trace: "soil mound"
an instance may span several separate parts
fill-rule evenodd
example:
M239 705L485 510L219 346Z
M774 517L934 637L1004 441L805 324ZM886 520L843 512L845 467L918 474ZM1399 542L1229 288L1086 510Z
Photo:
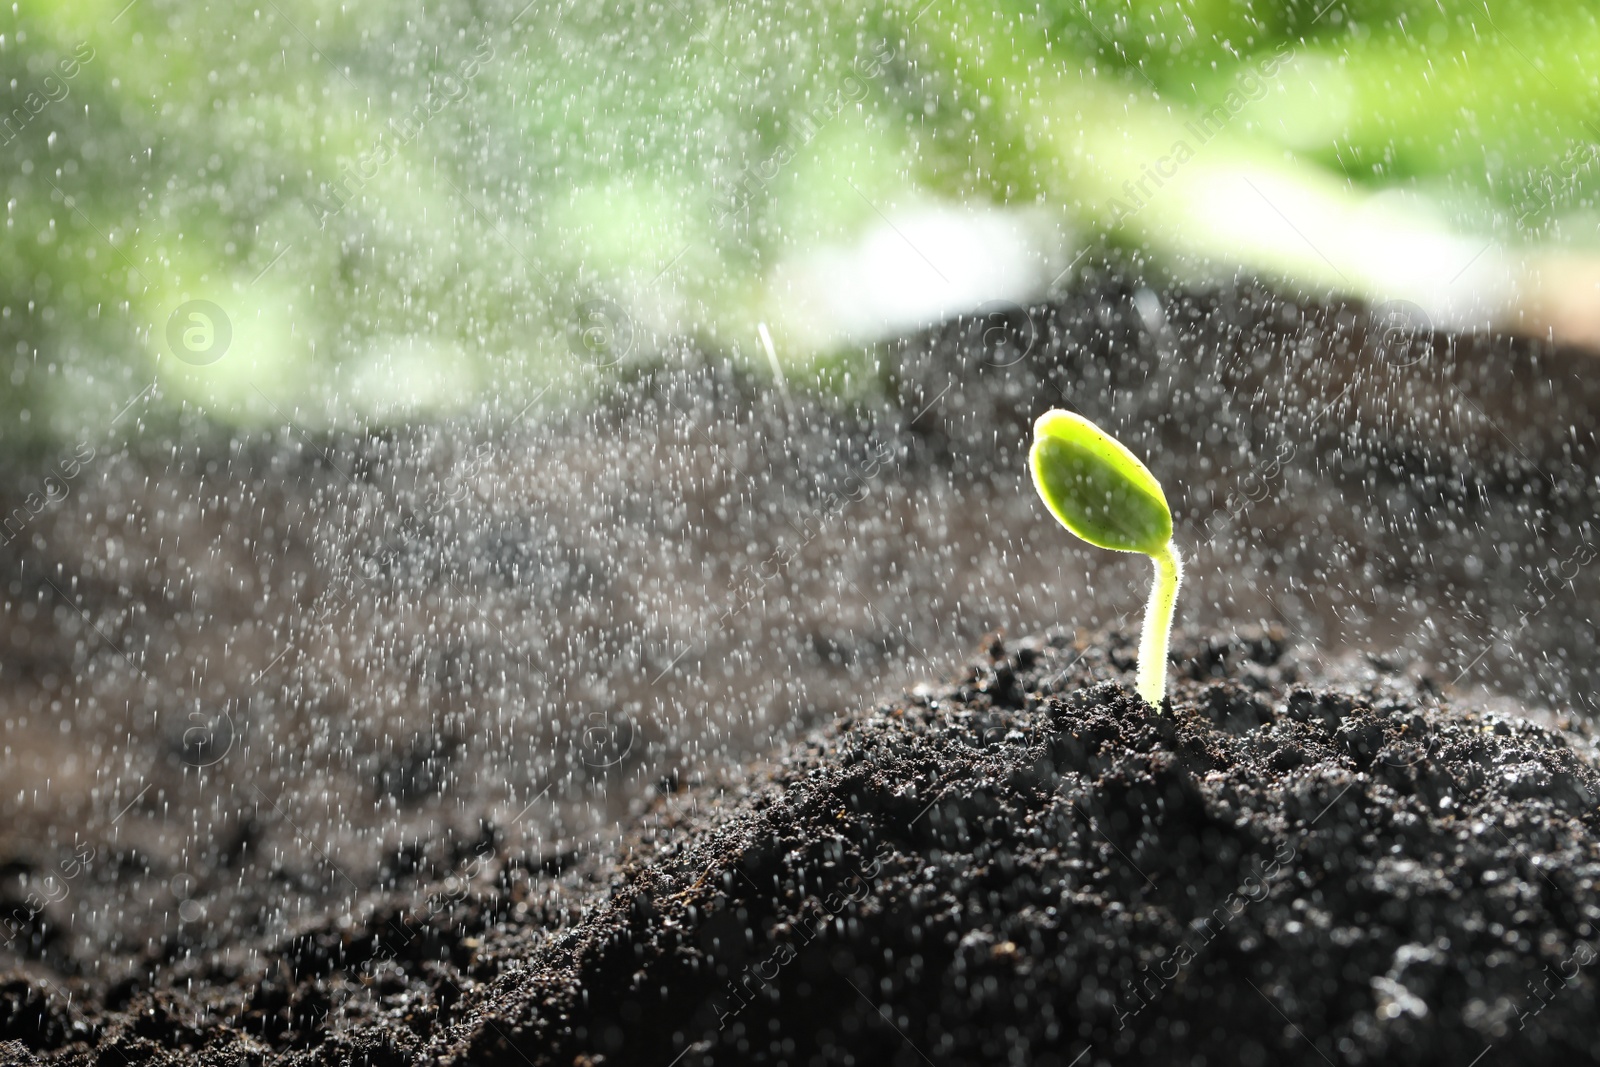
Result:
M503 1065L900 1064L1081 1066L1116 1063L1522 1064L1600 1062L1597 795L1595 744L1581 733L1448 705L1431 682L1369 661L1319 668L1274 633L1240 637L1179 640L1169 709L1159 715L1131 694L1133 644L1126 635L989 640L958 678L851 715L721 788L676 789L671 782L610 861L551 858L528 878L494 851L494 828L420 910L378 901L362 919L325 920L272 949L265 974L197 963L156 988L68 989L21 975L0 986L0 1060L24 1063L460 1063Z

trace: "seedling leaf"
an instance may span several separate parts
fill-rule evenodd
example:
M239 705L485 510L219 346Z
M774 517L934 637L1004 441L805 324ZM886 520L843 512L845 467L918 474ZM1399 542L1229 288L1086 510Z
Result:
M1125 446L1085 418L1065 411L1052 409L1037 419L1029 463L1037 491L1057 521L1077 536L1096 547L1147 554L1155 563L1155 578L1141 636L1137 684L1142 699L1159 709L1164 698L1168 640L1182 571L1181 557L1172 543L1173 523L1163 490L1149 470Z
M1081 415L1054 409L1037 419L1031 457L1032 476L1041 498L1062 525L1088 543L1106 549L1154 555L1172 538L1171 513L1160 485L1146 467L1126 447Z

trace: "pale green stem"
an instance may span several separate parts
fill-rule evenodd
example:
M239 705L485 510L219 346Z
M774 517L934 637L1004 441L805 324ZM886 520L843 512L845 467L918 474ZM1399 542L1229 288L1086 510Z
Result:
M1175 546L1169 541L1159 552L1151 556L1155 567L1155 578L1145 616L1138 660L1137 689L1141 697L1154 708L1160 710L1165 691L1169 635L1174 615L1175 602L1182 575L1182 560Z

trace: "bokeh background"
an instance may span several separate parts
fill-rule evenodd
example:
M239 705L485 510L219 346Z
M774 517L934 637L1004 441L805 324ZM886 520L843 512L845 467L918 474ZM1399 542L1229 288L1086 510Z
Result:
M1120 248L1175 279L1228 279L1241 271L1315 291L1403 303L1405 319L1458 328L1491 325L1582 341L1600 337L1596 260L1597 12L1587 3L1296 2L776 3L751 2L331 4L49 0L0 13L5 220L0 253L0 355L6 383L3 447L77 439L156 382L148 419L190 409L227 424L265 424L286 413L307 426L348 428L470 409L487 396L531 399L556 380L572 386L574 352L606 367L656 358L680 338L767 372L758 324L767 323L778 363L798 380L823 375L837 390L867 344L996 300L1024 301L1069 285L1085 254Z

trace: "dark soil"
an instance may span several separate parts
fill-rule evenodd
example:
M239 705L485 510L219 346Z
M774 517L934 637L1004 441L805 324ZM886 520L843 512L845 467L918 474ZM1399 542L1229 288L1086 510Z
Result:
M176 964L152 990L131 982L108 990L17 976L0 986L0 1038L6 1062L579 1065L801 1064L1412 1063L1474 1065L1600 1062L1597 991L1600 847L1595 743L1580 732L1447 705L1435 679L1365 660L1318 667L1278 633L1177 641L1170 708L1158 714L1132 696L1130 638L990 640L956 679L849 716L719 787L676 789L668 781L613 858L526 870L499 853L495 828L458 850L459 870L410 911L371 896L360 915L319 919L262 951L266 968L231 968L222 956Z
M1056 404L1093 416L1153 463L1168 490L1187 566L1179 617L1221 634L1271 624L1331 660L1364 650L1436 667L1455 699L1482 706L1481 685L1518 713L1600 714L1600 565L1600 385L1593 354L1525 338L1420 332L1400 351L1363 308L1298 298L1248 281L1199 292L1098 270L1008 322L965 318L861 354L828 371L835 387L781 397L719 356L676 351L544 412L506 408L372 432L284 424L237 430L132 411L91 442L64 442L42 467L0 457L0 717L0 923L22 916L17 936L0 935L0 964L112 991L225 962L242 973L268 964L271 946L309 923L351 914L385 892L412 905L472 857L488 823L512 872L612 857L664 779L684 786L715 777L907 683L947 676L986 632L1126 628L1143 611L1147 561L1075 544L1038 504L1023 463L1034 416Z
M1096 273L1010 322L962 320L863 355L866 390L774 395L720 359L675 353L546 418L505 411L375 433L148 425L132 415L109 428L55 504L38 497L74 444L39 467L0 456L0 620L0 1063L790 1063L1437 1062L1456 1065L1593 1061L1593 746L1582 732L1600 709L1597 635L1600 389L1591 354L1524 338L1420 332L1398 351L1364 310L1302 300L1250 283L1197 293ZM1162 469L1189 565L1179 621L1201 618L1210 637L1179 644L1171 719L1096 685L1130 678L1128 642L991 647L963 683L817 727L913 680L948 676L985 632L1034 633L1060 622L1119 633L1142 611L1146 561L1075 547L1037 504L1022 466L1033 416L1057 404L1094 416Z

